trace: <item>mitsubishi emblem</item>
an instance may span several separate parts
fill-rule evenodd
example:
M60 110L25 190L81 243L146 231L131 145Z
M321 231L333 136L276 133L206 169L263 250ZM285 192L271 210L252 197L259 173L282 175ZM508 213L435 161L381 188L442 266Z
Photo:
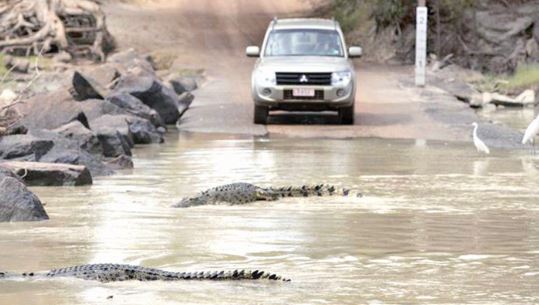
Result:
M308 77L304 74L302 75L301 76L299 80L300 83L307 83L309 81Z

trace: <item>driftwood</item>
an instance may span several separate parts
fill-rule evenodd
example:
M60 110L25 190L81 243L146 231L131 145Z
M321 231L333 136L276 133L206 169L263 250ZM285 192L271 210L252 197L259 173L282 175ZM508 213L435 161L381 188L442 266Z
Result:
M38 54L42 49L44 54L65 51L71 54L74 58L87 57L100 61L104 61L106 52L112 49L113 44L112 39L106 27L105 16L98 3L91 0L3 0L0 4L0 50L6 53L21 55Z

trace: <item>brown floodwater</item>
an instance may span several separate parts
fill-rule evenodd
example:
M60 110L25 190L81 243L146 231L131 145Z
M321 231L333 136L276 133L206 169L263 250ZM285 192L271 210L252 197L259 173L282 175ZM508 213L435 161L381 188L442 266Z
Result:
M170 133L166 144L137 148L134 152L135 169L96 179L94 186L74 188L32 188L45 203L51 220L46 222L0 224L0 269L17 272L46 270L63 266L103 262L136 264L176 271L247 268L267 270L291 278L293 282L136 282L102 283L72 279L38 280L8 280L0 282L0 304L396 304L538 304L539 298L539 159L507 150L495 151L489 157L478 155L472 144L371 139L343 140L317 139L257 139ZM289 198L281 201L240 206L209 206L177 210L169 207L180 198L212 186L239 181L251 182L261 185L298 185L306 183L330 183L362 191L364 198Z

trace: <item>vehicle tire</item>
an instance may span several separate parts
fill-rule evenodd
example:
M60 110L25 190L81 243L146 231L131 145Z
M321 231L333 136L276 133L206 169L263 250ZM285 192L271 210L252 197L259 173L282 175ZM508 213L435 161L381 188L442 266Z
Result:
M254 123L257 124L267 124L267 119L269 112L269 111L268 107L255 105L254 112Z
M340 123L344 125L353 125L354 123L354 118L355 108L353 103L351 106L344 107L339 109L339 111Z

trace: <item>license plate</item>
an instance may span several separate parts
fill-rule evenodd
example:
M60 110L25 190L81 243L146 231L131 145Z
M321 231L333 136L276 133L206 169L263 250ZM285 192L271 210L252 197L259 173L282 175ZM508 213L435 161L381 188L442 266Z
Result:
M296 88L294 89L293 90L293 96L296 97L314 97L315 95L315 91L314 89L306 88Z

